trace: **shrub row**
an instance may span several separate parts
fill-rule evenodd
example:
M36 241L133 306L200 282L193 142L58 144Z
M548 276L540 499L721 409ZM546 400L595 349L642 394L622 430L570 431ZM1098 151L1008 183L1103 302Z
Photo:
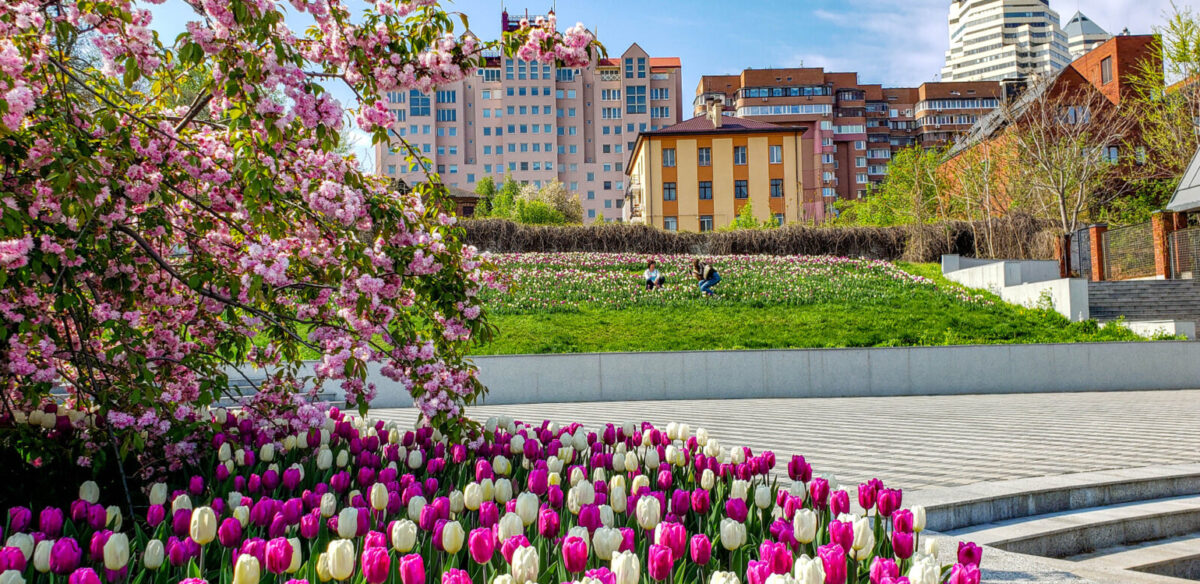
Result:
M990 231L982 222L957 222L889 227L811 227L795 225L774 229L698 233L666 231L644 225L612 224L585 226L529 226L505 220L489 219L464 221L467 242L482 250L494 252L591 252L714 255L741 254L770 255L828 255L890 260L937 262L942 254L983 255L1013 259L1052 259L1054 237L1047 223L1022 214L993 220ZM986 245L989 231L993 245Z

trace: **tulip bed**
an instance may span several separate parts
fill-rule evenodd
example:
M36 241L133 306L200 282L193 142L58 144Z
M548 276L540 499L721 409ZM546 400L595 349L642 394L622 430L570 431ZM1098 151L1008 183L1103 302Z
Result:
M498 254L494 258L509 289L504 292L485 292L490 314L573 311L583 308L621 309L637 306L684 306L703 301L690 265L697 256L587 253L526 253L522 254ZM834 301L860 304L873 304L893 301L898 298L931 293L961 302L986 306L994 303L987 296L957 288L939 288L932 280L905 272L890 262L827 256L746 256L704 257L724 278L717 290L723 302L756 305L808 305ZM649 260L655 260L667 283L661 290L647 291L642 284L642 274Z
M882 261L823 256L706 256L722 277L713 299L703 297L691 272L692 256L597 253L524 253L493 255L507 289L482 291L489 322L497 326L497 334L471 349L476 354L762 349L835 347L912 346L1001 343L1054 343L1140 340L1124 326L1099 328L1095 322L1072 323L1052 310L1034 309L1007 304L989 294L971 291L940 278L937 265L900 265ZM646 291L642 275L649 260L655 260L667 283L660 289Z
M135 493L130 503L122 489L83 482L77 500L36 510L14 505L4 515L5 543L0 552L0 584L44 583L231 584L342 582L356 584L508 584L576 582L591 584L679 583L816 584L974 584L980 581L978 546L961 545L956 565L938 566L935 539L923 537L924 509L902 507L902 492L873 481L857 486L857 500L865 515L852 512L850 494L831 477L816 476L801 456L778 462L774 454L721 444L704 430L673 423L664 428L630 423L593 429L492 419L472 431L470 444L450 444L430 427L409 431L347 415L330 408L323 428L274 442L236 413L213 411L213 437L199 469ZM782 462L791 483L783 488L771 473Z

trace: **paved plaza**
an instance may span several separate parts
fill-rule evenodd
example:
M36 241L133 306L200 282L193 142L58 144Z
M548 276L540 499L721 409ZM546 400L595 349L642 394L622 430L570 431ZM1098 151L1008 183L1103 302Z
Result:
M579 421L592 428L607 422L650 421L659 424L678 421L705 428L725 444L772 450L783 460L792 454L803 454L818 472L834 473L841 482L852 486L876 475L888 484L909 490L1110 469L1200 462L1200 390L1174 391L949 396L672 401L542 404L474 407L468 413L480 419L503 414L532 423L547 419L562 423ZM374 410L371 415L411 425L417 414L411 409Z

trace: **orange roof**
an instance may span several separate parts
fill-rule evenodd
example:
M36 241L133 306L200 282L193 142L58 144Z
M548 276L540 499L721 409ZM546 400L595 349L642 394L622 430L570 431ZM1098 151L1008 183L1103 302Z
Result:
M659 58L651 57L649 60L649 64L651 68L681 68L681 60L677 57L665 57Z
M618 59L606 58L604 59L599 59L597 65L600 66L610 66L615 67L620 65Z

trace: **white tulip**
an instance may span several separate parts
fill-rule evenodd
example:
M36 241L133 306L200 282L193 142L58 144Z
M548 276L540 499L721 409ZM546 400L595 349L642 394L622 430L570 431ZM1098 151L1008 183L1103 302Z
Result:
M817 526L817 518L816 514L812 509L806 508L801 508L796 511L793 520L793 530L795 539L800 542L805 544L810 543L815 539Z
M456 490L452 490L448 496L450 503L450 511L456 515L462 512L464 508L464 496L462 491Z
M493 460L492 467L493 465L493 470L497 475L504 476L510 475L512 471L512 464L507 458L497 455Z
M863 556L871 553L875 543L874 533L869 519L865 517L857 519L853 523L853 527L854 535L852 547L855 553L856 559L863 559ZM863 552L861 555L856 552Z
M700 484L703 489L711 491L715 484L715 474L711 469L705 468L701 474Z
M911 584L937 584L940 580L940 573L935 563L927 560L921 559L914 562L908 571L907 576Z
M746 459L745 450L741 447L730 447L730 457L732 464L736 464L735 465L744 463Z
M540 560L536 548L531 546L524 546L516 549L513 554L510 569L514 584L519 584L536 583L539 575Z
M153 539L147 543L145 552L143 554L143 564L147 570L156 570L162 565L165 555L165 549L162 540Z
M371 507L377 511L382 511L387 507L388 501L388 492L386 486L382 483L378 483L373 484L370 490L370 501Z
M322 446L318 453L316 462L318 470L327 470L332 467L333 457L331 450L326 447Z
M518 434L511 439L509 447L509 452L514 455L523 454L526 439Z
M499 521L498 528L498 540L502 543L510 537L524 533L524 524L519 516L515 513L509 512L504 515Z
M746 529L745 525L729 518L724 518L720 524L720 538L722 546L729 551L735 550L745 544L747 537Z
M537 495L530 492L524 492L516 497L515 511L525 526L533 524L537 519L539 511L539 501Z
M36 546L33 555L33 564L36 571L43 573L49 572L50 568L49 564L50 558L50 553L55 540L41 540Z
M17 532L10 535L5 544L6 547L15 547L21 550L26 560L29 560L34 552L35 542L31 535Z
M709 584L742 584L735 572L725 572L717 571L712 573Z
M449 521L443 525L441 534L442 538L442 544L445 551L450 554L455 554L462 549L465 538L465 533L463 528L459 522L455 521Z
M243 449L239 449L234 452L234 460L237 466L245 466L246 462L246 451Z
M349 452L343 449L338 451L335 462L336 466L340 468L346 467L349 462ZM415 468L419 467L419 462L416 466L412 466L412 457L410 454L409 461L410 468Z
M615 584L638 584L640 580L640 560L637 555L629 551L624 552L614 552L611 557L610 570L615 574Z
M615 522L615 517L613 508L608 504L598 506L601 522L601 524L607 527L611 527Z
M926 523L926 510L924 506L920 505L914 505L911 509L913 516L913 521L914 531L918 533L922 532L924 530Z
M25 581L21 572L14 569L10 569L0 573L0 584L25 584Z
M340 581L348 579L353 574L355 567L355 552L354 543L348 539L339 539L329 541L326 553L328 560L329 573L332 579Z
M596 530L592 537L592 541L593 551L597 559L601 561L612 558L612 553L618 550L623 542L623 536L619 529L606 527L601 527Z
M473 482L466 485L463 491L463 503L466 509L473 511L478 511L483 501L483 493L481 484Z
M496 502L503 505L513 498L514 492L511 481L506 478L495 480L494 495Z
M266 443L260 448L259 459L263 462L273 462L275 455L275 447L274 443Z
M793 575L800 584L825 584L825 575L822 561L818 558L811 558L806 555L801 555L794 563Z
M390 536L393 547L399 552L406 553L412 550L415 546L418 534L418 530L417 526L413 521L406 519L400 519L393 524Z
M626 513L627 509L628 499L625 489L625 485L611 485L609 498L613 511L617 513Z
M643 496L638 499L635 515L639 526L644 530L650 530L655 528L661 520L661 505L658 499L652 496Z
M289 566L285 571L290 574L298 572L302 565L302 551L299 538L288 538L288 542L292 549L291 560Z
M730 498L738 498L748 502L749 488L749 482L744 480L733 480L730 491Z
M111 505L105 508L106 514L106 525L113 531L120 531L123 523L123 515L119 506Z
M187 494L180 494L172 501L171 508L171 515L173 516L181 509L192 510L192 504L190 499Z
M772 574L767 577L764 584L800 584L789 574Z
M587 434L581 426L576 431L572 437L574 449L581 452L585 451L588 447Z
M239 521L243 528L247 526L249 519L250 508L243 504L242 506L236 507L233 512L233 517Z
M95 481L88 480L82 483L79 488L79 499L83 500L94 505L99 501L100 494L99 487Z
M427 505L427 502L423 496L413 496L409 501L407 508L407 515L410 520L419 522L421 510Z
M494 480L486 478L479 482L482 492L482 501L494 501Z
M298 444L306 444L306 440L302 441L298 441L295 435L289 435L284 438L282 445L285 452L288 451L296 450Z
M936 559L939 554L939 547L938 540L932 537L922 538L924 553L929 556Z
M769 488L765 485L760 485L755 489L754 502L755 506L760 509L765 509L771 505L771 493Z
M650 480L647 476L638 474L630 481L630 492L635 494L639 493L642 488L650 486Z
M565 461L557 456L555 457L550 457L547 461L547 470L552 474L561 474ZM559 456L562 456L562 449L560 449Z
M354 538L357 534L359 509L352 507L346 507L339 512L338 517L338 525L337 530L340 537L346 539Z
M189 534L192 540L203 546L215 539L217 530L217 519L214 511L211 507L203 506L194 510L191 515L191 519L189 529Z

